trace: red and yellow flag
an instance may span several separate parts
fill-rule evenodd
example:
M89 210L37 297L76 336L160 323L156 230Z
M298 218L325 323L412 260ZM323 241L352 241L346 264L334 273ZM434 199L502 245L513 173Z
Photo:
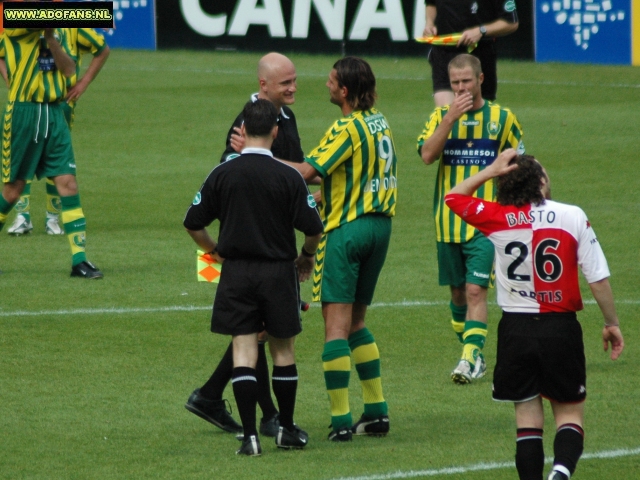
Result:
M420 43L428 43L433 45L446 46L456 46L458 42L462 37L462 33L454 33L447 35L440 35L424 37L419 37L414 40ZM467 47L467 51L470 53L477 47L477 43L473 43Z
M197 277L200 282L219 283L222 265L213 257L211 255L200 250L197 250Z

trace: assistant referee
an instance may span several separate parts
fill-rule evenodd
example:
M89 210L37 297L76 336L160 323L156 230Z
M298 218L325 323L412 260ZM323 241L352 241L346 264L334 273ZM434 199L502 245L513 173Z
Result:
M270 101L259 99L246 104L243 111L245 146L240 156L221 164L210 173L187 212L183 225L199 247L214 254L224 265L213 307L212 332L233 336L233 389L244 432L243 444L237 453L252 456L261 454L256 424L257 385L255 368L258 354L258 333L267 330L273 359L273 389L280 411L280 427L276 439L277 446L284 448L304 448L309 436L293 422L297 383L297 371L294 354L294 339L301 331L298 281L308 280L314 265L314 257L323 228L315 203L301 175L293 168L275 159L269 149L277 133L277 110ZM219 240L215 242L205 228L216 219L220 221ZM301 252L297 254L295 229L306 235Z

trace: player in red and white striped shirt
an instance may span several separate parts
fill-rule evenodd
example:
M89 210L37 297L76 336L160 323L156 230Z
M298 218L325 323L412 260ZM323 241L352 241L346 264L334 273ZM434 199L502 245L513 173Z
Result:
M583 308L578 281L578 269L582 271L602 312L605 323L602 333L604 351L611 345L611 359L617 359L625 346L614 304L607 263L597 238L584 212L579 207L550 201L550 181L544 169L531 155L518 156L515 150L506 150L488 167L454 187L445 198L446 205L465 221L477 228L495 245L497 298L503 313L498 332L497 362L494 373L493 399L514 402L517 428L516 465L520 479L541 479L544 465L542 430L544 423L542 397L551 401L557 430L554 446L555 461L548 480L566 480L573 474L583 449L583 416L586 393L586 373L582 332L575 313ZM484 182L497 177L497 203L475 198L471 196Z

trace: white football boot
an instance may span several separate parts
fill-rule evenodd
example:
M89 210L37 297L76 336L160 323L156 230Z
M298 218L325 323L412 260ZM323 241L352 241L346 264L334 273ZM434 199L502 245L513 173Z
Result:
M64 229L60 226L59 221L59 215L50 213L47 212L46 217L46 221L45 228L47 235L64 235Z
M8 230L8 234L18 236L25 234L29 234L33 230L33 226L31 221L29 217L22 214L18 214L15 219L13 223Z

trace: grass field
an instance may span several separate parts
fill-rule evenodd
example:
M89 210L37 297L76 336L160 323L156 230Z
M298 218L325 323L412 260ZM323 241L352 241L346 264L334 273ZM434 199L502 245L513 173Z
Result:
M436 167L425 167L415 152L415 140L432 108L429 68L425 59L370 58L378 79L379 107L391 124L399 156L399 201L390 251L367 321L381 349L384 389L390 407L391 433L385 439L357 438L347 446L326 442L330 417L321 368L323 324L317 304L304 315L304 331L296 343L300 381L296 420L311 436L306 451L281 452L265 438L260 459L236 458L238 441L183 409L190 392L205 381L229 340L209 333L210 306L216 287L196 282L194 244L181 227L185 210L209 171L217 165L228 127L257 85L255 71L258 54L115 51L100 75L78 105L73 135L82 201L88 224L88 256L106 274L103 281L89 282L69 278L70 260L67 240L44 235L44 183L32 185L34 233L17 239L0 232L0 479L120 479L279 478L330 479L353 477L365 480L401 478L515 479L513 407L491 401L491 374L466 388L453 385L448 376L461 351L449 325L448 290L437 286L434 231L430 213ZM502 62L499 66L499 101L513 110L523 124L526 148L548 168L556 200L578 204L587 212L608 258L617 305L628 347L615 364L603 353L600 340L601 314L584 284L585 310L580 316L585 334L588 374L585 453L574 479L639 478L640 436L637 401L640 396L637 368L639 352L640 202L637 169L640 68ZM324 84L334 57L292 55L299 74L296 113L305 152L313 148L340 111L330 103ZM486 354L491 371L495 363L495 329L500 311L492 304ZM353 374L351 396L354 417L361 415L360 387ZM554 426L547 416L545 451L551 456ZM230 388L226 393L238 417ZM309 284L302 289L309 299Z

